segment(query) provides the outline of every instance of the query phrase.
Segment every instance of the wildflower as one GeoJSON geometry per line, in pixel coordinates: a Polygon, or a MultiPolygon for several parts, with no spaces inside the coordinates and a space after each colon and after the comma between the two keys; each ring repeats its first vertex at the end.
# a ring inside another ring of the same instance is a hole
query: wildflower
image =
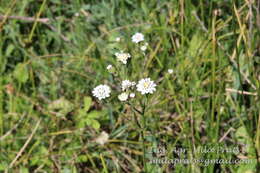
{"type": "Polygon", "coordinates": [[[76,18],[77,17],[79,16],[79,15],[78,11],[77,13],[74,14],[76,18]]]}
{"type": "Polygon", "coordinates": [[[129,97],[134,98],[135,97],[135,93],[130,93],[129,97]]]}
{"type": "Polygon", "coordinates": [[[119,96],[118,94],[118,99],[121,101],[126,101],[128,99],[128,95],[125,91],[123,94],[122,92],[119,96]]]}
{"type": "Polygon", "coordinates": [[[128,80],[124,80],[124,82],[123,80],[121,86],[123,91],[131,87],[136,85],[136,83],[134,82],[132,82],[128,80]]]}
{"type": "Polygon", "coordinates": [[[142,46],[139,48],[143,51],[145,51],[147,48],[147,46],[142,46]]]}
{"type": "Polygon", "coordinates": [[[137,43],[142,42],[140,41],[144,41],[144,35],[141,33],[135,33],[132,37],[132,42],[137,43]]]}
{"type": "Polygon", "coordinates": [[[96,97],[100,100],[104,99],[110,96],[111,90],[109,86],[105,85],[98,85],[98,86],[94,88],[92,92],[94,94],[92,95],[96,97]]]}
{"type": "Polygon", "coordinates": [[[131,82],[131,85],[134,86],[136,85],[136,82],[131,82]]]}
{"type": "Polygon", "coordinates": [[[128,63],[127,62],[127,59],[131,57],[132,56],[128,53],[121,52],[119,53],[115,53],[115,55],[119,61],[120,61],[124,64],[128,63]]]}
{"type": "Polygon", "coordinates": [[[145,43],[144,45],[139,48],[143,51],[145,51],[147,49],[148,43],[145,43]]]}
{"type": "Polygon", "coordinates": [[[116,42],[120,42],[121,40],[120,36],[119,38],[118,36],[116,39],[116,42]]]}
{"type": "Polygon", "coordinates": [[[102,145],[103,145],[108,142],[109,136],[105,131],[102,131],[102,132],[94,141],[99,144],[102,145]]]}
{"type": "Polygon", "coordinates": [[[105,68],[108,70],[112,69],[113,66],[110,64],[105,68]]]}
{"type": "Polygon", "coordinates": [[[173,69],[168,69],[168,73],[171,74],[173,73],[173,69]]]}
{"type": "Polygon", "coordinates": [[[143,79],[142,79],[138,82],[137,87],[137,91],[141,92],[142,95],[150,93],[151,95],[155,90],[156,92],[156,84],[149,78],[145,78],[143,79]]]}

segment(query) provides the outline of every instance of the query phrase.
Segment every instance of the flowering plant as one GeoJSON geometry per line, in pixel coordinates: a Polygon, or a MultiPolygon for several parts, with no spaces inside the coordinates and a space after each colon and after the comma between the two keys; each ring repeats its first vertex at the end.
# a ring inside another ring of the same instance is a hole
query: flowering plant
{"type": "MultiPolygon", "coordinates": [[[[136,92],[140,92],[141,95],[152,94],[156,91],[156,86],[155,82],[148,77],[140,79],[137,84],[133,81],[131,81],[127,79],[122,79],[125,77],[121,76],[118,76],[118,71],[121,71],[120,67],[124,66],[123,68],[127,70],[126,66],[128,62],[132,57],[130,54],[121,50],[121,51],[117,52],[114,54],[118,62],[114,65],[110,64],[108,64],[106,69],[110,72],[113,77],[118,78],[119,81],[121,81],[121,92],[122,93],[118,94],[118,99],[121,101],[126,101],[130,98],[134,98],[136,96],[136,92]]],[[[109,85],[103,84],[99,84],[101,85],[96,86],[92,91],[93,96],[101,100],[105,99],[109,97],[112,91],[109,85]]],[[[144,56],[148,45],[147,41],[143,44],[139,44],[144,41],[144,35],[141,33],[136,33],[131,38],[133,43],[137,44],[140,48],[141,51],[144,56]]],[[[121,38],[117,37],[115,41],[121,41],[121,38]]]]}
{"type": "MultiPolygon", "coordinates": [[[[129,105],[131,108],[135,117],[136,124],[137,124],[141,131],[141,139],[143,143],[143,163],[146,168],[145,159],[145,148],[144,144],[145,140],[146,120],[146,113],[147,109],[148,99],[147,95],[152,94],[156,91],[157,84],[149,77],[144,77],[138,80],[133,81],[124,78],[126,77],[119,72],[124,71],[128,71],[127,64],[129,64],[132,58],[136,58],[126,51],[120,50],[114,54],[117,60],[115,64],[108,64],[106,68],[109,73],[116,79],[118,79],[114,81],[119,81],[120,85],[120,89],[111,89],[110,85],[105,84],[101,84],[95,87],[92,91],[93,96],[100,100],[105,100],[112,95],[116,94],[119,101],[129,105]],[[138,99],[141,103],[141,109],[137,107],[140,105],[135,105],[130,101],[133,99],[138,99]],[[141,116],[142,123],[139,122],[139,118],[137,115],[141,116]]],[[[144,40],[144,35],[140,33],[136,33],[131,38],[133,43],[138,46],[139,50],[143,56],[147,50],[148,44],[147,42],[143,43],[145,39],[144,40]]],[[[117,38],[116,41],[118,42],[122,40],[117,38]]],[[[118,86],[118,84],[115,85],[118,86]]]]}

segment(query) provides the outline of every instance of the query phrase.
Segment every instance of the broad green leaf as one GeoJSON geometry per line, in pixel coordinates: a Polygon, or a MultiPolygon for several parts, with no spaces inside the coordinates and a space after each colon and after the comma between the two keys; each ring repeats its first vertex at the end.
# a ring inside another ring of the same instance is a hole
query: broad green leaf
{"type": "Polygon", "coordinates": [[[7,48],[5,54],[7,56],[11,55],[11,54],[15,48],[13,44],[10,44],[7,48]]]}
{"type": "Polygon", "coordinates": [[[191,57],[195,57],[196,56],[198,52],[201,47],[202,42],[203,40],[203,38],[199,33],[195,33],[197,34],[194,34],[190,42],[189,49],[188,51],[191,57]]]}
{"type": "Polygon", "coordinates": [[[239,169],[238,167],[237,173],[256,173],[257,160],[255,159],[247,159],[251,162],[249,163],[244,163],[240,164],[239,169]]]}
{"type": "Polygon", "coordinates": [[[16,79],[21,83],[25,83],[28,79],[29,77],[29,73],[26,65],[21,63],[16,66],[13,74],[16,79]]]}
{"type": "Polygon", "coordinates": [[[93,120],[91,126],[96,129],[99,129],[100,128],[100,124],[97,120],[93,120]]]}
{"type": "Polygon", "coordinates": [[[242,144],[246,145],[246,149],[247,155],[249,159],[246,159],[250,162],[248,163],[244,163],[240,165],[239,166],[238,173],[254,173],[256,171],[256,167],[257,163],[255,153],[254,145],[245,127],[243,126],[242,126],[238,128],[235,134],[235,138],[241,143],[244,143],[242,144]]]}
{"type": "Polygon", "coordinates": [[[29,173],[29,170],[27,168],[23,167],[21,167],[19,173],[29,173]]]}
{"type": "Polygon", "coordinates": [[[246,144],[249,138],[249,136],[247,132],[245,127],[242,126],[240,127],[236,130],[235,136],[238,141],[244,144],[246,144]]]}
{"type": "Polygon", "coordinates": [[[74,106],[71,102],[62,97],[62,98],[59,99],[54,101],[48,105],[48,110],[51,111],[56,112],[58,117],[63,116],[64,116],[73,110],[74,106]]]}
{"type": "Polygon", "coordinates": [[[85,122],[86,125],[91,126],[93,122],[94,119],[86,119],[85,122]]]}
{"type": "Polygon", "coordinates": [[[238,128],[235,134],[235,136],[237,140],[238,141],[246,146],[246,151],[249,155],[253,156],[255,155],[254,146],[252,141],[248,133],[247,132],[246,128],[243,126],[242,126],[238,128]]]}
{"type": "Polygon", "coordinates": [[[79,119],[83,118],[87,113],[86,112],[84,109],[80,109],[79,112],[78,116],[76,117],[79,119]]]}
{"type": "Polygon", "coordinates": [[[0,162],[0,171],[2,171],[6,169],[7,167],[8,169],[8,164],[6,162],[2,162],[1,164],[0,162]]]}
{"type": "Polygon", "coordinates": [[[78,121],[76,125],[77,125],[78,128],[84,128],[85,127],[85,123],[82,119],[82,121],[78,121]]]}
{"type": "Polygon", "coordinates": [[[92,101],[91,97],[84,97],[84,110],[86,113],[89,109],[91,105],[92,101]]]}
{"type": "Polygon", "coordinates": [[[80,155],[76,158],[76,162],[86,162],[88,159],[89,158],[85,155],[80,155]]]}
{"type": "Polygon", "coordinates": [[[102,112],[95,111],[91,111],[91,112],[87,114],[87,118],[89,119],[93,119],[98,117],[101,113],[102,112]]]}

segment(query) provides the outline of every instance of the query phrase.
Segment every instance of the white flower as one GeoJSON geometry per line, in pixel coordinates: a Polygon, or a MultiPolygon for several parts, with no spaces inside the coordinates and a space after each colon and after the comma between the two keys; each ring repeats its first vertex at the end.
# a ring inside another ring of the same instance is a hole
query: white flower
{"type": "Polygon", "coordinates": [[[108,70],[110,70],[113,66],[110,64],[105,68],[108,70]]]}
{"type": "Polygon", "coordinates": [[[142,95],[150,93],[152,94],[155,90],[156,92],[156,85],[153,80],[152,82],[150,79],[151,78],[146,78],[142,79],[138,82],[137,87],[137,91],[141,92],[142,95]]]}
{"type": "Polygon", "coordinates": [[[125,91],[123,94],[122,92],[119,96],[118,94],[118,99],[121,101],[126,101],[128,99],[128,95],[125,91]]]}
{"type": "Polygon", "coordinates": [[[147,49],[148,43],[147,42],[142,46],[139,48],[143,51],[145,51],[147,49]]]}
{"type": "Polygon", "coordinates": [[[98,85],[98,86],[94,88],[92,92],[94,94],[92,95],[96,97],[100,100],[104,99],[110,96],[111,90],[109,86],[105,85],[98,85]]]}
{"type": "Polygon", "coordinates": [[[134,98],[135,97],[135,93],[130,93],[129,97],[134,98]]]}
{"type": "Polygon", "coordinates": [[[76,18],[77,17],[79,16],[79,15],[78,11],[77,13],[74,14],[76,18]]]}
{"type": "Polygon", "coordinates": [[[141,33],[135,33],[132,37],[132,42],[137,43],[142,42],[140,41],[144,41],[144,35],[141,33]]]}
{"type": "Polygon", "coordinates": [[[173,73],[173,69],[168,69],[168,73],[171,74],[173,73]]]}
{"type": "Polygon", "coordinates": [[[145,46],[141,46],[140,48],[143,52],[144,51],[147,49],[147,46],[143,45],[145,46]]]}
{"type": "Polygon", "coordinates": [[[115,55],[119,61],[120,61],[124,64],[128,63],[127,62],[127,59],[131,57],[132,56],[128,53],[121,52],[117,52],[116,54],[115,52],[115,55]]]}
{"type": "Polygon", "coordinates": [[[117,37],[116,40],[116,42],[120,42],[121,38],[119,37],[117,37]]]}
{"type": "Polygon", "coordinates": [[[121,86],[123,91],[131,87],[131,86],[135,86],[137,84],[134,82],[132,82],[128,80],[124,80],[124,82],[123,80],[121,86]]]}
{"type": "Polygon", "coordinates": [[[102,145],[103,145],[108,142],[109,136],[105,131],[102,131],[102,132],[94,141],[99,144],[102,145]]]}

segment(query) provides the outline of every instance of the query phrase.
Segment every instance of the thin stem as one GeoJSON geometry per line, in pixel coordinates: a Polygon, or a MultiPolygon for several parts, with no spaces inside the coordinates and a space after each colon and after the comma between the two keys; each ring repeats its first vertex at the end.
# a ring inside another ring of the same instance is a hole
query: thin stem
{"type": "MultiPolygon", "coordinates": [[[[211,73],[211,85],[212,83],[211,90],[212,95],[211,100],[211,121],[210,121],[213,126],[215,122],[215,108],[216,102],[215,98],[216,94],[216,76],[216,30],[215,26],[216,18],[216,14],[214,11],[213,15],[212,28],[212,54],[211,73]]],[[[217,129],[213,128],[213,134],[215,131],[216,137],[218,133],[217,129]]]]}
{"type": "Polygon", "coordinates": [[[132,109],[133,110],[140,114],[141,116],[142,114],[142,112],[136,108],[129,102],[127,102],[128,106],[129,104],[132,109]]]}
{"type": "Polygon", "coordinates": [[[148,172],[147,169],[146,161],[145,156],[146,152],[145,143],[145,136],[146,124],[146,120],[145,116],[147,101],[147,96],[145,96],[145,100],[143,105],[142,114],[141,113],[142,117],[142,139],[143,155],[143,165],[145,169],[145,172],[148,172]]]}
{"type": "Polygon", "coordinates": [[[36,16],[36,19],[34,23],[31,31],[28,39],[31,43],[33,35],[33,34],[36,28],[38,21],[39,18],[44,9],[45,5],[47,0],[44,0],[41,6],[40,5],[40,9],[36,16]]]}
{"type": "MultiPolygon", "coordinates": [[[[134,111],[132,112],[134,112],[134,117],[137,125],[141,130],[142,127],[139,121],[138,120],[138,119],[135,112],[134,111]]],[[[132,110],[133,110],[135,109],[132,108],[132,110]]]]}
{"type": "Polygon", "coordinates": [[[130,103],[129,102],[126,104],[130,105],[130,106],[134,113],[134,117],[137,124],[141,131],[142,148],[143,152],[143,165],[146,173],[147,171],[148,173],[147,168],[145,156],[146,152],[145,143],[145,137],[146,123],[145,114],[147,106],[146,107],[147,103],[147,97],[145,97],[145,100],[143,104],[141,104],[142,106],[142,111],[141,111],[136,108],[130,103]],[[142,119],[142,124],[139,123],[141,122],[139,122],[135,112],[136,112],[141,115],[142,119]]]}

